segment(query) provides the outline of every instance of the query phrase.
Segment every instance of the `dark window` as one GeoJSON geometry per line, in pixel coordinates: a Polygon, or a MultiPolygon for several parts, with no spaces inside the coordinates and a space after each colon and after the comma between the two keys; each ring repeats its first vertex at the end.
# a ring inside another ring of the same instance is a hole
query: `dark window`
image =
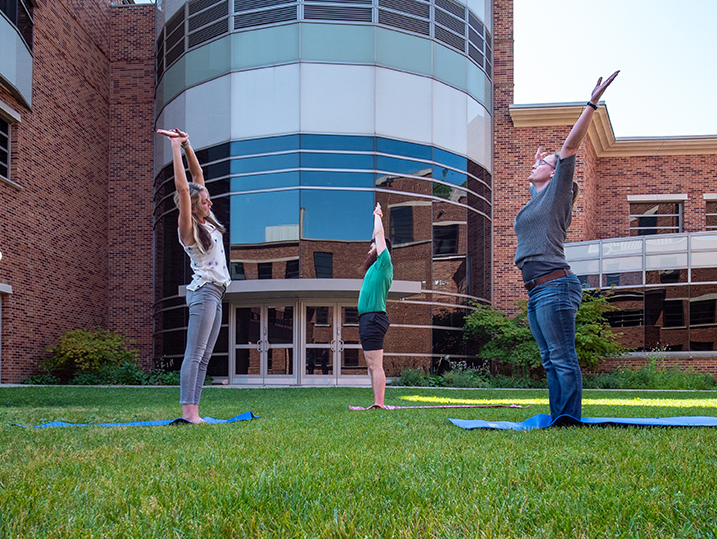
{"type": "Polygon", "coordinates": [[[315,324],[324,326],[329,325],[329,307],[316,307],[316,320],[315,324]]]}
{"type": "Polygon", "coordinates": [[[359,325],[359,316],[357,307],[345,307],[344,312],[344,325],[359,325]]]}
{"type": "Polygon", "coordinates": [[[629,220],[631,236],[677,233],[681,232],[681,214],[682,204],[673,202],[665,202],[661,203],[655,202],[653,203],[631,203],[629,220]]]}
{"type": "Polygon", "coordinates": [[[318,252],[314,252],[314,259],[316,278],[333,278],[333,253],[318,252]]]}
{"type": "Polygon", "coordinates": [[[663,314],[664,312],[663,327],[684,327],[684,309],[682,300],[666,300],[664,303],[663,314]]]}
{"type": "Polygon", "coordinates": [[[243,262],[231,262],[231,280],[245,280],[246,278],[245,273],[244,266],[243,262]]]}
{"type": "Polygon", "coordinates": [[[262,263],[258,263],[258,279],[272,279],[272,262],[264,262],[262,263]]]}
{"type": "Polygon", "coordinates": [[[10,163],[9,159],[10,143],[10,127],[8,123],[0,119],[0,176],[9,179],[9,171],[10,163]]]}
{"type": "Polygon", "coordinates": [[[706,230],[710,230],[714,231],[717,230],[717,201],[706,201],[706,230]]]}
{"type": "Polygon", "coordinates": [[[433,255],[450,254],[456,254],[458,246],[458,224],[451,224],[453,225],[433,226],[433,255]]]}
{"type": "Polygon", "coordinates": [[[285,277],[287,279],[296,279],[300,277],[299,270],[299,260],[298,259],[294,260],[288,260],[286,264],[285,277]]]}
{"type": "Polygon", "coordinates": [[[409,243],[413,241],[413,210],[412,206],[401,206],[391,208],[390,213],[390,239],[394,245],[409,243]]]}
{"type": "Polygon", "coordinates": [[[642,309],[628,309],[626,310],[608,312],[603,315],[608,321],[611,327],[634,327],[643,325],[644,313],[642,309]]]}
{"type": "Polygon", "coordinates": [[[717,299],[710,299],[712,300],[694,301],[690,303],[690,325],[709,324],[715,324],[715,319],[717,299]]]}
{"type": "Polygon", "coordinates": [[[709,341],[710,342],[690,341],[690,351],[714,351],[715,342],[709,341]]]}

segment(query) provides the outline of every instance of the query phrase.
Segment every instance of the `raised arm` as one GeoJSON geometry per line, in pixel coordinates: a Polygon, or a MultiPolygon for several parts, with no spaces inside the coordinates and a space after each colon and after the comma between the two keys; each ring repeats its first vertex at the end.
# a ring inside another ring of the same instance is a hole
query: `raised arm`
{"type": "Polygon", "coordinates": [[[590,103],[595,106],[587,105],[565,141],[560,151],[560,158],[562,159],[576,154],[579,147],[587,133],[601,96],[616,77],[620,71],[616,71],[607,79],[603,82],[602,77],[599,78],[596,85],[591,94],[590,103]]]}
{"type": "Polygon", "coordinates": [[[386,243],[384,229],[382,219],[383,215],[380,203],[377,203],[373,213],[374,219],[374,225],[373,236],[376,246],[376,252],[378,256],[387,248],[386,243]]]}
{"type": "Polygon", "coordinates": [[[179,233],[183,244],[189,246],[195,243],[193,228],[191,206],[191,201],[188,183],[182,159],[182,146],[188,142],[188,135],[176,129],[170,131],[162,130],[156,132],[170,138],[173,157],[174,182],[178,198],[179,220],[178,218],[179,233]]]}

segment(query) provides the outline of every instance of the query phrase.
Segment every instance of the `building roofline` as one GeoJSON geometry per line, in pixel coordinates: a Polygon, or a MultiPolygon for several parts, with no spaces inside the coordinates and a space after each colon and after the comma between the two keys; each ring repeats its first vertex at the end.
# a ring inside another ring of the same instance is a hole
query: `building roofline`
{"type": "MultiPolygon", "coordinates": [[[[588,135],[598,158],[647,156],[717,154],[717,135],[691,136],[622,137],[615,137],[606,105],[601,101],[601,106],[596,112],[592,123],[588,131],[588,135]]],[[[540,127],[574,125],[585,107],[585,103],[549,103],[547,104],[513,104],[508,107],[514,127],[540,127]]]]}

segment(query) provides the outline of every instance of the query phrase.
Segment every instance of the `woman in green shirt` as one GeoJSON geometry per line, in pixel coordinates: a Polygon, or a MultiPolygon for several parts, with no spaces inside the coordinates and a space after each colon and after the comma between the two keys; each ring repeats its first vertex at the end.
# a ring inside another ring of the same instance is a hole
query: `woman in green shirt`
{"type": "Polygon", "coordinates": [[[386,301],[393,277],[393,267],[390,256],[390,241],[385,238],[382,220],[383,214],[378,202],[373,213],[374,219],[373,239],[367,258],[362,267],[365,273],[358,300],[359,324],[359,333],[372,385],[374,397],[374,404],[369,408],[385,408],[384,401],[386,376],[383,367],[383,347],[384,336],[390,325],[386,312],[386,301]]]}

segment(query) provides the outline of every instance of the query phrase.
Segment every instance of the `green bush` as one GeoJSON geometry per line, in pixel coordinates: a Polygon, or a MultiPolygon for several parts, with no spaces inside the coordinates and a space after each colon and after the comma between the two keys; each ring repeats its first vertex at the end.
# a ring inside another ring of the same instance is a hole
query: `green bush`
{"type": "Polygon", "coordinates": [[[589,376],[585,376],[583,382],[584,388],[597,389],[668,389],[691,390],[702,390],[715,389],[717,383],[713,375],[700,373],[691,368],[683,371],[677,367],[665,368],[658,365],[656,361],[652,361],[649,365],[636,370],[620,369],[608,373],[589,376]]]}
{"type": "Polygon", "coordinates": [[[391,384],[397,386],[420,387],[427,385],[426,375],[422,371],[409,368],[404,370],[403,370],[399,378],[391,384]]]}
{"type": "Polygon", "coordinates": [[[478,371],[474,369],[461,369],[455,368],[445,372],[442,375],[445,387],[478,388],[484,388],[488,386],[486,377],[478,371]]]}
{"type": "MultiPolygon", "coordinates": [[[[542,372],[539,348],[530,331],[527,313],[527,301],[520,301],[518,313],[512,318],[490,306],[475,304],[476,310],[466,317],[464,338],[473,340],[478,347],[477,357],[486,360],[495,361],[510,367],[512,371],[520,377],[534,377],[542,372]]],[[[608,303],[609,294],[596,294],[583,292],[583,299],[576,316],[576,350],[580,364],[583,368],[594,369],[602,358],[620,356],[626,351],[618,341],[603,314],[615,308],[608,303]]]]}
{"type": "Polygon", "coordinates": [[[43,366],[48,372],[67,371],[83,374],[88,373],[98,374],[106,367],[118,367],[126,363],[137,364],[139,359],[137,350],[128,349],[128,344],[134,344],[134,340],[129,342],[124,334],[98,328],[93,330],[80,329],[67,332],[54,347],[47,349],[50,355],[43,362],[43,366]]]}
{"type": "Polygon", "coordinates": [[[30,377],[22,381],[22,384],[41,385],[55,385],[60,384],[60,379],[52,375],[48,374],[39,374],[30,377]]]}

